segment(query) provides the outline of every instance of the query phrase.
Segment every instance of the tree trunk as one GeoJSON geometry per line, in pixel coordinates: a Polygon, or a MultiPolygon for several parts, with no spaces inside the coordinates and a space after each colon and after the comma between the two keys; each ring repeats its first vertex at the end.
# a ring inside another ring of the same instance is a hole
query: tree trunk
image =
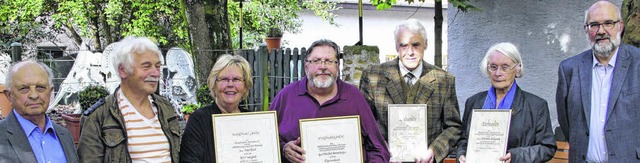
{"type": "Polygon", "coordinates": [[[189,31],[193,49],[192,53],[194,58],[197,77],[200,84],[205,84],[209,73],[218,56],[225,53],[225,51],[218,51],[221,50],[231,49],[231,44],[227,12],[227,0],[186,0],[187,8],[187,12],[189,16],[189,31]]]}
{"type": "Polygon", "coordinates": [[[640,1],[634,0],[624,0],[622,6],[622,15],[624,22],[624,34],[622,38],[623,43],[630,44],[640,48],[640,1]]]}
{"type": "Polygon", "coordinates": [[[72,37],[74,41],[79,47],[82,46],[82,38],[78,33],[70,22],[67,22],[63,24],[65,28],[67,28],[72,37]]]}
{"type": "Polygon", "coordinates": [[[93,31],[94,35],[95,43],[94,41],[95,50],[100,51],[102,51],[102,45],[100,33],[101,30],[99,29],[105,29],[100,27],[99,17],[97,15],[99,15],[100,14],[96,11],[96,16],[91,18],[91,22],[95,28],[96,30],[93,31]]]}
{"type": "Polygon", "coordinates": [[[443,11],[442,5],[442,1],[436,1],[435,4],[435,13],[434,17],[435,23],[434,33],[435,41],[435,54],[434,58],[435,66],[442,68],[442,30],[443,18],[442,9],[443,11]]]}
{"type": "MultiPolygon", "coordinates": [[[[107,23],[107,19],[106,14],[103,13],[105,12],[100,12],[100,23],[102,26],[104,33],[103,33],[105,41],[104,46],[105,47],[114,42],[114,40],[112,37],[112,33],[111,29],[112,27],[107,23]]],[[[101,51],[103,50],[105,49],[101,49],[101,51]]]]}

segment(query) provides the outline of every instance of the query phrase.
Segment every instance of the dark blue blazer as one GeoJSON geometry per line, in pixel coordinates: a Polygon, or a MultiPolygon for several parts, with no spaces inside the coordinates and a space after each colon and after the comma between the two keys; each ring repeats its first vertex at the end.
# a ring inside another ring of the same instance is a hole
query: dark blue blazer
{"type": "MultiPolygon", "coordinates": [[[[36,163],[37,161],[36,157],[23,130],[16,117],[13,110],[6,119],[0,121],[0,163],[8,162],[7,163],[11,162],[36,163]]],[[[55,130],[63,148],[68,163],[78,163],[75,147],[72,136],[67,129],[57,124],[53,123],[54,130],[55,130]]]]}
{"type": "MultiPolygon", "coordinates": [[[[640,162],[640,134],[640,49],[629,45],[622,44],[619,48],[615,67],[613,71],[613,77],[612,84],[608,101],[607,118],[605,125],[605,137],[607,146],[609,162],[640,162]]],[[[570,162],[585,162],[586,158],[589,140],[589,126],[591,99],[593,55],[592,49],[562,61],[559,66],[556,99],[559,124],[570,145],[569,158],[570,162]]]]}

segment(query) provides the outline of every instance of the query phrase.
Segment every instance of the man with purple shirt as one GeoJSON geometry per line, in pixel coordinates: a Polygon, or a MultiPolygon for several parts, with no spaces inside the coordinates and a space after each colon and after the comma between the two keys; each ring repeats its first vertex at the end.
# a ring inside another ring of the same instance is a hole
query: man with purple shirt
{"type": "Polygon", "coordinates": [[[277,110],[280,138],[280,142],[282,149],[283,162],[302,162],[306,161],[304,156],[305,152],[300,146],[299,119],[329,117],[355,115],[359,115],[361,125],[363,148],[365,151],[365,162],[389,162],[390,155],[384,139],[377,126],[375,119],[367,102],[364,97],[357,88],[344,82],[337,77],[337,73],[339,69],[338,52],[339,47],[333,42],[329,40],[322,39],[314,42],[308,49],[304,67],[307,76],[296,82],[290,84],[280,91],[271,104],[270,110],[277,110]]]}

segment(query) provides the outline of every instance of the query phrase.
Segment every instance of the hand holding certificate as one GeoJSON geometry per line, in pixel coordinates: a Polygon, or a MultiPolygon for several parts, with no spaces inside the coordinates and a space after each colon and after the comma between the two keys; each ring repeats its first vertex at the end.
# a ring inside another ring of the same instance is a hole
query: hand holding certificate
{"type": "Polygon", "coordinates": [[[276,123],[276,115],[275,111],[267,111],[265,112],[237,113],[238,114],[216,114],[212,115],[214,129],[213,129],[216,159],[216,162],[255,162],[276,163],[280,162],[280,154],[278,132],[276,123]]]}
{"type": "Polygon", "coordinates": [[[411,162],[413,161],[427,151],[428,144],[427,139],[427,104],[391,104],[388,108],[388,118],[389,122],[388,129],[389,149],[392,155],[391,160],[393,162],[401,161],[406,162],[411,162]]]}
{"type": "Polygon", "coordinates": [[[511,110],[494,110],[496,109],[488,110],[476,109],[473,110],[469,134],[466,157],[466,162],[471,163],[480,162],[484,163],[495,162],[502,162],[498,159],[506,154],[507,144],[511,119],[511,110]]]}
{"type": "Polygon", "coordinates": [[[302,147],[306,153],[305,156],[307,162],[334,162],[338,163],[342,162],[355,163],[359,163],[363,162],[363,153],[360,126],[360,121],[359,116],[343,116],[341,117],[318,118],[308,119],[300,119],[300,134],[302,147]]]}

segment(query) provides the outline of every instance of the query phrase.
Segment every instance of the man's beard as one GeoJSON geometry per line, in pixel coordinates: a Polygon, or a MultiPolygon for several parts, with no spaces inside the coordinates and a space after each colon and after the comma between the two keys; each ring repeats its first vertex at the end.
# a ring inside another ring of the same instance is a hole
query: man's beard
{"type": "Polygon", "coordinates": [[[311,80],[313,85],[314,86],[318,88],[328,88],[332,86],[335,83],[336,79],[334,75],[332,74],[330,74],[327,80],[323,81],[316,76],[313,76],[311,80]]]}
{"type": "Polygon", "coordinates": [[[607,38],[611,41],[608,43],[596,43],[596,40],[601,38],[605,36],[597,36],[591,44],[593,50],[596,55],[607,58],[611,56],[613,51],[617,49],[617,47],[619,47],[621,40],[620,42],[621,36],[621,32],[620,32],[616,35],[618,36],[614,39],[610,38],[612,37],[607,38]]]}

